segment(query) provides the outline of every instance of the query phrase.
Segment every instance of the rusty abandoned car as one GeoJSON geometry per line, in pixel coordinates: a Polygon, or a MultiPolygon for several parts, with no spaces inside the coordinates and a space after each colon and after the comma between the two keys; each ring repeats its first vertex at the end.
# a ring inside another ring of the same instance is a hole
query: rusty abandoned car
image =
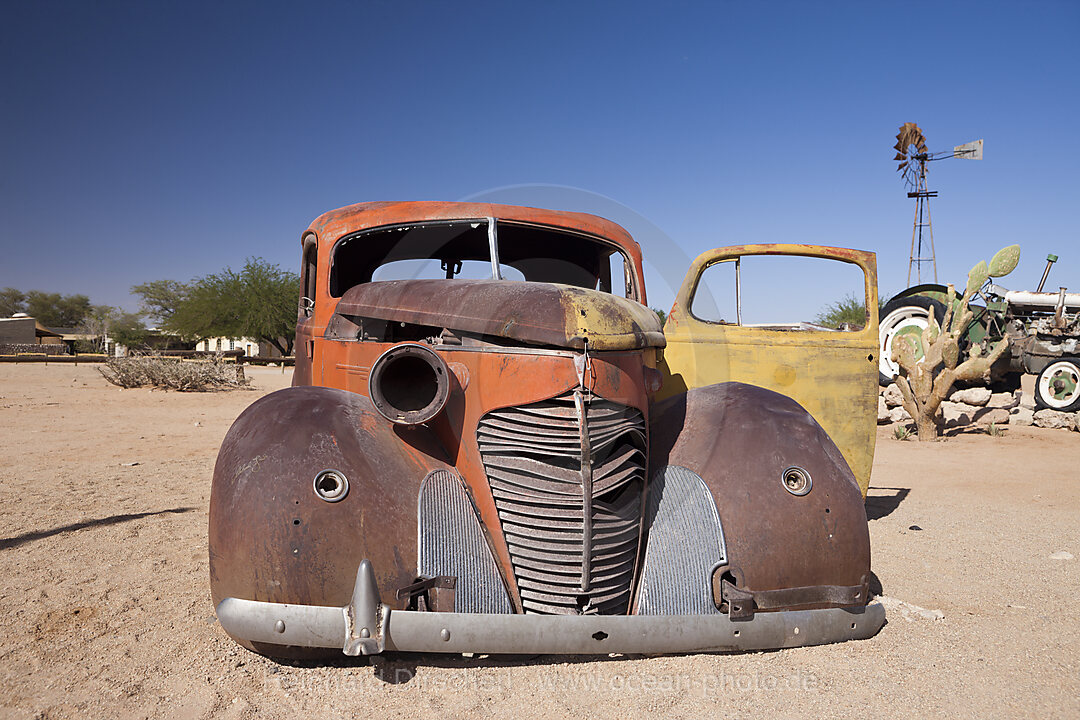
{"type": "Polygon", "coordinates": [[[877,297],[873,254],[809,246],[747,246],[708,253],[695,263],[664,327],[646,304],[640,247],[621,226],[592,215],[489,204],[402,202],[358,204],[321,215],[302,236],[302,293],[293,386],[260,398],[238,418],[223,441],[213,477],[209,533],[211,591],[222,628],[241,645],[270,656],[365,655],[397,651],[471,653],[659,653],[783,648],[871,637],[885,622],[881,604],[869,602],[870,544],[864,505],[876,407],[876,314],[856,333],[783,333],[774,347],[748,327],[744,339],[731,334],[741,326],[696,320],[690,298],[702,268],[741,256],[774,253],[828,257],[863,269],[868,297],[877,297]],[[850,390],[836,402],[804,401],[795,392],[826,394],[841,386],[850,390]],[[725,343],[756,354],[756,362],[716,355],[725,343]],[[793,389],[790,393],[769,389],[770,377],[793,389]],[[805,359],[830,356],[831,371],[805,359]],[[807,367],[821,376],[791,383],[807,367]]]}

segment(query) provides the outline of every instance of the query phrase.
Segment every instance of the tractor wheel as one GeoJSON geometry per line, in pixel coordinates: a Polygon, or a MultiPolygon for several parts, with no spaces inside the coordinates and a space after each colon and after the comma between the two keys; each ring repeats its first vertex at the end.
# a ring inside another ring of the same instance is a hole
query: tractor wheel
{"type": "Polygon", "coordinates": [[[1065,412],[1072,412],[1080,409],[1080,358],[1061,358],[1047,365],[1039,374],[1036,380],[1034,396],[1037,407],[1065,412]]]}
{"type": "Polygon", "coordinates": [[[935,319],[940,324],[945,314],[945,305],[937,300],[921,296],[908,296],[891,300],[882,310],[879,326],[879,381],[882,387],[894,382],[899,373],[899,366],[891,357],[893,342],[906,335],[920,335],[927,326],[930,310],[933,309],[935,319]]]}

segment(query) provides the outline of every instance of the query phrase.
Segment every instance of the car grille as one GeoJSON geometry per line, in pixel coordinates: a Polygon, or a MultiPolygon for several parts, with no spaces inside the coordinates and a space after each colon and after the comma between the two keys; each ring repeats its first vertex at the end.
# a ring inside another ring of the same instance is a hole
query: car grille
{"type": "Polygon", "coordinates": [[[548,401],[491,411],[481,418],[477,433],[481,453],[507,544],[525,612],[556,614],[625,614],[628,609],[633,572],[639,544],[646,444],[644,416],[639,410],[577,391],[548,401]]]}

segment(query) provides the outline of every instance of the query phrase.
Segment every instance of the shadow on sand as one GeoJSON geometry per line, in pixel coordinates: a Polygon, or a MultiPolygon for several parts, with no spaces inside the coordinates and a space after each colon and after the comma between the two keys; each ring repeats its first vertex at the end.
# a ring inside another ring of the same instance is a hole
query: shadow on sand
{"type": "Polygon", "coordinates": [[[910,488],[887,488],[871,487],[870,490],[885,491],[891,491],[892,495],[867,495],[865,502],[865,508],[868,521],[878,520],[892,513],[910,493],[910,488]]]}
{"type": "Polygon", "coordinates": [[[89,528],[113,525],[152,516],[166,514],[179,514],[194,511],[195,507],[180,507],[170,509],[117,515],[75,523],[46,530],[33,531],[9,538],[0,538],[0,550],[7,550],[33,541],[50,537],[63,533],[89,528]]]}

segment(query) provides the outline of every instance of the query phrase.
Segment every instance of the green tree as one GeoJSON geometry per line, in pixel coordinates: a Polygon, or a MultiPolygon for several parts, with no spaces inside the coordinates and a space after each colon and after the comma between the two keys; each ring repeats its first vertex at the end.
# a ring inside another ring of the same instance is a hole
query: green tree
{"type": "Polygon", "coordinates": [[[230,268],[192,281],[187,287],[185,296],[162,322],[162,329],[190,338],[229,337],[251,337],[271,343],[284,355],[291,355],[294,340],[300,284],[298,275],[271,264],[260,258],[249,258],[239,273],[230,268]]]}
{"type": "MultiPolygon", "coordinates": [[[[857,298],[854,294],[850,294],[840,300],[830,304],[817,316],[816,322],[821,325],[832,328],[838,328],[844,324],[857,328],[863,328],[867,321],[865,304],[862,298],[857,298]]],[[[883,298],[878,298],[878,308],[879,312],[885,303],[883,298]]]]}
{"type": "Polygon", "coordinates": [[[146,347],[150,334],[142,321],[142,314],[128,312],[117,309],[113,316],[109,329],[109,336],[117,342],[131,349],[146,347]]]}
{"type": "Polygon", "coordinates": [[[667,314],[664,310],[656,308],[650,308],[657,316],[659,320],[662,327],[666,324],[666,320],[667,314]]]}
{"type": "Polygon", "coordinates": [[[94,305],[79,324],[78,329],[81,333],[92,336],[92,343],[95,351],[102,352],[105,348],[106,337],[129,348],[135,348],[145,344],[148,334],[139,314],[127,312],[117,308],[105,305],[94,305]]]}
{"type": "Polygon", "coordinates": [[[33,290],[26,293],[26,313],[33,317],[44,326],[52,328],[70,328],[77,327],[92,310],[90,299],[84,294],[63,295],[56,293],[49,293],[33,290]]]}
{"type": "Polygon", "coordinates": [[[26,294],[16,288],[8,287],[0,290],[0,317],[7,318],[17,313],[26,312],[26,294]]]}
{"type": "Polygon", "coordinates": [[[173,315],[182,302],[187,299],[190,289],[187,284],[171,280],[157,280],[131,287],[132,292],[140,297],[140,309],[144,315],[155,320],[160,325],[165,324],[173,315]]]}

